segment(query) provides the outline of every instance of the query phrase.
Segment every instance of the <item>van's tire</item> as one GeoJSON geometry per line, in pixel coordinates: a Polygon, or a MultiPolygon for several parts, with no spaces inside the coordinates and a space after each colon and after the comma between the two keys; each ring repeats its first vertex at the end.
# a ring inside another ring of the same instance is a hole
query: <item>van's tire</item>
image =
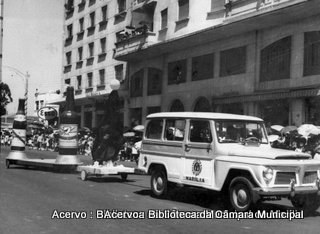
{"type": "Polygon", "coordinates": [[[308,215],[309,215],[315,212],[320,206],[320,199],[318,195],[316,194],[310,194],[308,195],[296,195],[293,199],[292,197],[291,202],[294,207],[295,208],[299,210],[304,210],[305,214],[308,215]]]}
{"type": "Polygon", "coordinates": [[[229,197],[230,203],[233,209],[237,211],[241,211],[242,212],[250,210],[254,204],[253,199],[253,186],[251,182],[247,178],[243,177],[235,177],[231,182],[229,188],[229,197]]]}
{"type": "Polygon", "coordinates": [[[159,198],[163,198],[167,195],[168,189],[168,183],[165,171],[162,168],[158,167],[152,171],[151,178],[151,185],[152,195],[155,197],[159,198]]]}

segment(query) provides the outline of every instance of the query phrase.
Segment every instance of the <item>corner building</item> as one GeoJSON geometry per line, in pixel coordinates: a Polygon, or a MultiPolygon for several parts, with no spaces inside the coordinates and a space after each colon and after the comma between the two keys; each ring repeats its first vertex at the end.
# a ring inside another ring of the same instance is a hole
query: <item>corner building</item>
{"type": "Polygon", "coordinates": [[[125,124],[143,123],[147,114],[160,111],[200,111],[245,114],[261,117],[272,124],[293,125],[308,123],[320,124],[320,2],[316,0],[163,0],[133,0],[131,4],[122,28],[117,28],[114,47],[114,58],[122,62],[126,62],[127,86],[123,98],[125,124]]]}
{"type": "Polygon", "coordinates": [[[320,103],[319,99],[320,77],[320,8],[318,0],[203,0],[199,1],[191,0],[66,0],[65,9],[64,58],[63,64],[62,91],[69,85],[75,86],[76,111],[81,113],[81,125],[91,128],[96,127],[103,116],[103,104],[112,90],[111,84],[115,80],[121,81],[119,92],[122,102],[122,110],[124,127],[143,123],[147,114],[160,111],[210,111],[245,114],[261,117],[272,124],[297,125],[304,123],[313,123],[320,126],[320,103]]]}

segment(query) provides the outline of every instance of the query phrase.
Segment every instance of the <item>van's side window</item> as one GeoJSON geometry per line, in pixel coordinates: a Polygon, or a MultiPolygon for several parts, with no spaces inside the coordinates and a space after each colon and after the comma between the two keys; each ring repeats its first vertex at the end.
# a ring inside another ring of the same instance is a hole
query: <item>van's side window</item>
{"type": "Polygon", "coordinates": [[[212,142],[212,136],[211,132],[210,125],[209,121],[191,120],[190,123],[190,141],[193,142],[202,142],[207,143],[212,142]]]}
{"type": "Polygon", "coordinates": [[[161,137],[163,124],[163,120],[161,119],[154,119],[149,122],[146,129],[146,138],[153,139],[159,139],[160,141],[161,137]]]}
{"type": "Polygon", "coordinates": [[[165,135],[165,139],[171,141],[181,141],[184,139],[185,131],[186,120],[176,119],[168,119],[166,120],[165,135]]]}

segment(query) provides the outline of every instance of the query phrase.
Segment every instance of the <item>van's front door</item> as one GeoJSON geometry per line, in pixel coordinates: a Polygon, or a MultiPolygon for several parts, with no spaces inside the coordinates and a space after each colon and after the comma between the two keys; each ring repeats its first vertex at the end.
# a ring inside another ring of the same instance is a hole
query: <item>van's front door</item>
{"type": "Polygon", "coordinates": [[[183,183],[193,185],[206,187],[210,187],[212,183],[213,167],[213,138],[211,122],[208,120],[190,119],[187,124],[188,131],[187,132],[187,136],[185,137],[184,148],[185,153],[184,164],[183,183]]]}

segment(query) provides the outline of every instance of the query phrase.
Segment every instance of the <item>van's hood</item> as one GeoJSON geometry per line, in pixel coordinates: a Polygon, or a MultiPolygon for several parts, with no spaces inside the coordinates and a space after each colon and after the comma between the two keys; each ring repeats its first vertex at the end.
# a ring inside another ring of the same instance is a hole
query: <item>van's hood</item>
{"type": "Polygon", "coordinates": [[[279,149],[273,148],[269,146],[268,147],[260,145],[261,146],[246,146],[242,145],[226,144],[226,148],[225,148],[227,155],[231,156],[250,157],[260,158],[275,159],[310,159],[311,155],[305,153],[297,152],[289,150],[279,149]]]}

